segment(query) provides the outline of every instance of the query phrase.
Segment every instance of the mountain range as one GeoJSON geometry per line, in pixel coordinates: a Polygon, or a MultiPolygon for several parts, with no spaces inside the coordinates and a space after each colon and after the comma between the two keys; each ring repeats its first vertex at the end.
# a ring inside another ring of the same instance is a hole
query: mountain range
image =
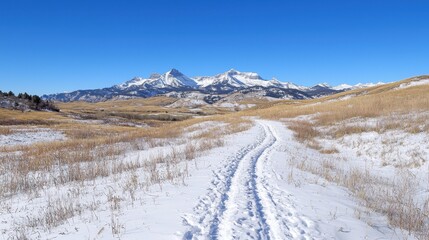
{"type": "Polygon", "coordinates": [[[106,88],[89,90],[79,90],[67,93],[61,93],[41,96],[45,99],[67,102],[72,101],[85,101],[94,102],[103,101],[111,99],[124,99],[140,97],[150,97],[159,95],[163,95],[186,98],[190,94],[200,94],[202,99],[208,103],[212,103],[229,95],[239,93],[245,95],[252,93],[250,96],[255,96],[256,92],[259,97],[265,97],[281,99],[306,99],[315,98],[340,92],[347,90],[377,85],[383,83],[371,84],[358,84],[353,86],[345,84],[333,87],[323,83],[310,87],[301,86],[290,82],[282,82],[274,78],[270,80],[263,79],[259,74],[252,72],[242,72],[232,69],[226,72],[212,76],[203,76],[190,78],[176,69],[173,69],[163,74],[154,73],[147,78],[136,77],[121,84],[106,88]]]}

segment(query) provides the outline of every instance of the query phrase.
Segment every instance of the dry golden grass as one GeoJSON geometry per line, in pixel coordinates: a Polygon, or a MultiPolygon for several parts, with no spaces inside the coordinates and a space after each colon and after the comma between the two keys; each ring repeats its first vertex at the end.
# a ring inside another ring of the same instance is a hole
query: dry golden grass
{"type": "Polygon", "coordinates": [[[306,121],[292,121],[288,127],[295,132],[295,136],[300,142],[304,142],[307,140],[312,139],[319,136],[320,132],[314,127],[314,125],[306,121]]]}
{"type": "Polygon", "coordinates": [[[331,148],[329,149],[321,149],[319,152],[323,154],[332,154],[340,152],[335,148],[331,148]]]}
{"type": "Polygon", "coordinates": [[[105,110],[126,111],[130,112],[135,111],[142,111],[142,108],[158,110],[161,107],[174,103],[177,99],[173,98],[163,97],[154,97],[150,98],[140,98],[125,100],[114,100],[102,102],[92,103],[79,101],[64,103],[57,102],[58,107],[64,111],[83,110],[105,110]]]}
{"type": "Polygon", "coordinates": [[[4,109],[0,108],[0,126],[11,125],[47,125],[54,124],[60,122],[68,120],[56,112],[46,112],[34,111],[24,112],[16,110],[12,110],[4,109]]]}
{"type": "Polygon", "coordinates": [[[10,128],[8,127],[0,127],[0,135],[8,135],[13,134],[14,131],[10,128]]]}
{"type": "Polygon", "coordinates": [[[102,121],[105,123],[117,125],[148,125],[154,127],[163,125],[163,122],[176,121],[181,121],[192,118],[195,116],[206,116],[230,113],[224,109],[212,107],[202,107],[197,111],[182,107],[176,108],[167,107],[167,105],[174,103],[178,99],[165,97],[152,97],[154,98],[140,99],[117,100],[95,103],[80,102],[62,103],[58,103],[58,105],[61,109],[62,114],[66,116],[82,120],[95,120],[102,121]]]}
{"type": "MultiPolygon", "coordinates": [[[[57,103],[60,108],[63,112],[82,113],[106,112],[123,113],[145,114],[154,113],[193,113],[190,109],[183,107],[175,108],[165,107],[177,101],[179,99],[167,97],[153,97],[151,98],[140,98],[124,100],[110,100],[108,101],[95,103],[81,102],[57,103]]],[[[216,108],[210,108],[210,110],[202,107],[202,114],[214,114],[218,113],[216,108]]]]}

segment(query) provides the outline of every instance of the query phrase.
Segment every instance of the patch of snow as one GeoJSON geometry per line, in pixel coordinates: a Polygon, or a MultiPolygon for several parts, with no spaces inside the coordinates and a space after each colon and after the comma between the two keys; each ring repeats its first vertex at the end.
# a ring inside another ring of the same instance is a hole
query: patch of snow
{"type": "Polygon", "coordinates": [[[359,83],[353,86],[353,89],[357,89],[362,88],[372,87],[382,85],[387,83],[380,82],[376,82],[378,83],[359,83]]]}
{"type": "Polygon", "coordinates": [[[422,80],[416,81],[412,81],[407,83],[403,83],[399,85],[396,89],[403,89],[415,86],[426,85],[428,85],[429,83],[429,79],[424,79],[422,80]]]}
{"type": "Polygon", "coordinates": [[[32,129],[21,129],[15,130],[15,133],[7,135],[0,135],[0,146],[8,146],[25,145],[29,145],[40,142],[61,141],[66,139],[66,137],[61,131],[57,131],[46,128],[34,128],[32,129]]]}
{"type": "Polygon", "coordinates": [[[341,84],[332,88],[335,90],[341,90],[350,89],[354,86],[352,86],[348,84],[341,84]]]}
{"type": "Polygon", "coordinates": [[[218,105],[220,107],[229,108],[233,108],[239,105],[237,103],[233,104],[235,103],[224,102],[218,105]]]}
{"type": "Polygon", "coordinates": [[[332,89],[337,90],[344,90],[351,89],[349,90],[356,89],[371,87],[377,86],[385,84],[386,83],[380,82],[376,82],[378,83],[359,83],[355,85],[343,84],[341,84],[332,88],[332,89]]]}
{"type": "Polygon", "coordinates": [[[207,105],[207,104],[205,101],[197,99],[192,99],[182,98],[169,105],[165,106],[171,108],[180,108],[184,107],[189,108],[196,108],[207,105]]]}

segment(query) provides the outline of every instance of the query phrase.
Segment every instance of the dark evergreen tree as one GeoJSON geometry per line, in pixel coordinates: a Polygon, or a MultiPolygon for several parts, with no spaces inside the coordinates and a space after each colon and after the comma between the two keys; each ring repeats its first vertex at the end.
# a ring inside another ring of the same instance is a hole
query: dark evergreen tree
{"type": "Polygon", "coordinates": [[[27,93],[25,92],[23,95],[24,99],[30,100],[31,102],[31,96],[27,93]]]}
{"type": "Polygon", "coordinates": [[[32,98],[32,102],[36,104],[37,105],[38,105],[42,102],[41,98],[37,95],[33,95],[32,98]]]}

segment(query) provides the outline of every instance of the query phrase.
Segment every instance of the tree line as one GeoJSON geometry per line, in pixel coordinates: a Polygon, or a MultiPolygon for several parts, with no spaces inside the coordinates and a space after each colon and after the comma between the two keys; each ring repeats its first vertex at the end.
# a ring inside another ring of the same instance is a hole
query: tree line
{"type": "MultiPolygon", "coordinates": [[[[20,93],[17,95],[11,91],[7,92],[2,92],[0,89],[0,96],[13,98],[20,99],[21,99],[29,104],[28,105],[31,109],[38,110],[46,110],[59,111],[59,110],[52,101],[47,100],[43,100],[40,96],[36,95],[31,95],[25,92],[24,93],[20,93]]],[[[15,102],[15,105],[18,106],[18,102],[15,102]]]]}

